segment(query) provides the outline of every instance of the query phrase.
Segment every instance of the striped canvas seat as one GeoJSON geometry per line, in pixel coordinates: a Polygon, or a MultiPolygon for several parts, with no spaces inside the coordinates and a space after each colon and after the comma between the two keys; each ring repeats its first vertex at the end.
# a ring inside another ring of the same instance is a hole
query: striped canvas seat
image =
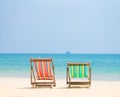
{"type": "Polygon", "coordinates": [[[31,85],[35,86],[46,85],[56,86],[55,79],[54,65],[52,59],[53,58],[32,58],[30,59],[31,65],[31,85]]]}
{"type": "Polygon", "coordinates": [[[36,78],[39,80],[52,80],[53,79],[53,75],[51,71],[51,62],[48,60],[45,60],[41,61],[34,61],[34,65],[36,72],[36,78]]]}
{"type": "Polygon", "coordinates": [[[74,62],[69,62],[67,65],[67,75],[66,79],[67,83],[69,86],[70,87],[72,85],[88,85],[88,88],[90,86],[91,82],[91,71],[90,64],[89,63],[85,63],[77,62],[78,63],[74,62]]]}
{"type": "Polygon", "coordinates": [[[70,71],[70,77],[73,78],[87,78],[88,76],[88,66],[85,66],[81,64],[82,65],[78,64],[80,65],[73,65],[69,66],[69,71],[70,69],[69,73],[70,71]]]}

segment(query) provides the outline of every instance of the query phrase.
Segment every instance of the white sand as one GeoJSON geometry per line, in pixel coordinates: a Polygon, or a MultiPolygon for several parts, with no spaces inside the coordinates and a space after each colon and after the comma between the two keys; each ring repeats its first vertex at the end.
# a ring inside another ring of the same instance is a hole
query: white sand
{"type": "Polygon", "coordinates": [[[56,87],[51,89],[52,88],[47,87],[41,88],[31,88],[30,81],[30,79],[28,78],[0,78],[0,97],[120,97],[120,81],[92,81],[91,87],[89,89],[87,88],[67,88],[66,84],[66,80],[56,80],[57,85],[56,87]]]}

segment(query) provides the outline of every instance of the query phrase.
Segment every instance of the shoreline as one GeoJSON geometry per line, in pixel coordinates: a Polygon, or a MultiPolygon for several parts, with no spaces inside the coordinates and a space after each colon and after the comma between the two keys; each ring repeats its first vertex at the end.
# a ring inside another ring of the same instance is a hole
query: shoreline
{"type": "MultiPolygon", "coordinates": [[[[119,79],[114,79],[110,78],[112,79],[106,78],[94,78],[93,80],[93,78],[90,80],[95,81],[111,81],[109,82],[114,81],[119,82],[120,81],[120,77],[119,79]]],[[[21,78],[25,79],[29,79],[30,81],[30,75],[29,77],[27,76],[0,76],[0,79],[5,78],[10,78],[10,79],[14,78],[18,79],[16,78],[21,79],[19,78],[23,79],[21,78]]],[[[56,80],[65,80],[66,82],[66,77],[56,77],[56,80]]]]}
{"type": "Polygon", "coordinates": [[[47,96],[54,97],[74,97],[72,96],[81,97],[79,96],[84,97],[120,97],[120,81],[98,81],[92,80],[92,81],[91,85],[89,89],[87,88],[68,88],[66,84],[66,80],[61,79],[60,81],[60,79],[56,79],[56,87],[52,88],[52,89],[48,87],[42,88],[43,87],[36,88],[32,88],[31,84],[30,83],[30,78],[11,78],[5,77],[7,78],[1,78],[0,76],[0,91],[3,91],[1,92],[0,93],[0,97],[41,97],[39,96],[44,97],[49,97],[47,96]]]}

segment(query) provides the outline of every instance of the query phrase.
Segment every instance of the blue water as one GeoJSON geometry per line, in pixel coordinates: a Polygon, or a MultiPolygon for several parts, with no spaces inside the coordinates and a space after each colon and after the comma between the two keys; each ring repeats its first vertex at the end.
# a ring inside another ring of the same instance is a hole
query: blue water
{"type": "Polygon", "coordinates": [[[47,58],[51,57],[53,60],[55,67],[55,72],[56,78],[60,78],[65,79],[66,77],[66,70],[67,62],[89,62],[91,63],[92,73],[92,80],[115,80],[120,81],[120,54],[0,54],[0,77],[29,77],[30,75],[30,58],[39,58],[37,57],[44,58],[48,57],[47,58]]]}

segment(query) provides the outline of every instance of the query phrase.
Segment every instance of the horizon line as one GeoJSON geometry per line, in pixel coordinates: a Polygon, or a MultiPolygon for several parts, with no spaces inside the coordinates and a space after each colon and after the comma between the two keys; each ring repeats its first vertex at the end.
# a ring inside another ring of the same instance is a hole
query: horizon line
{"type": "Polygon", "coordinates": [[[0,54],[66,54],[70,55],[68,54],[120,54],[120,53],[32,53],[34,52],[26,53],[21,53],[17,52],[17,53],[16,52],[8,53],[1,53],[0,51],[0,54]]]}

